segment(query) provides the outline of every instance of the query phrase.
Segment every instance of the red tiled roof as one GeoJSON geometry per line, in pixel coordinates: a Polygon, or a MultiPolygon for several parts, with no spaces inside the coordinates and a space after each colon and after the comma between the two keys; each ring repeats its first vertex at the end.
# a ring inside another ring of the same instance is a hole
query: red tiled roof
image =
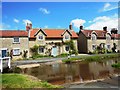
{"type": "Polygon", "coordinates": [[[0,37],[10,37],[23,36],[23,37],[28,36],[28,32],[26,31],[24,31],[20,30],[22,31],[12,30],[1,30],[0,33],[0,37]]]}
{"type": "Polygon", "coordinates": [[[106,33],[108,32],[101,30],[81,30],[81,31],[86,37],[90,37],[93,31],[94,32],[95,32],[97,36],[97,37],[102,38],[104,38],[106,33]]]}
{"type": "Polygon", "coordinates": [[[119,39],[120,39],[120,34],[112,34],[112,38],[119,39]]]}
{"type": "MultiPolygon", "coordinates": [[[[63,37],[62,34],[65,30],[66,29],[42,29],[45,33],[47,35],[46,38],[62,38],[63,37]]],[[[30,38],[35,38],[34,34],[35,35],[39,30],[40,29],[32,29],[30,32],[30,38]]],[[[77,38],[78,37],[76,33],[73,31],[71,31],[72,37],[73,38],[77,38]]]]}

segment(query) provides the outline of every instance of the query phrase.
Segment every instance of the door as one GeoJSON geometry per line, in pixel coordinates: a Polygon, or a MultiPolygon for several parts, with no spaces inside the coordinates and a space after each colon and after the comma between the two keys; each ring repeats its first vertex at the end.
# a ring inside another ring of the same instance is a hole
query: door
{"type": "Polygon", "coordinates": [[[2,58],[7,56],[7,50],[2,50],[2,58]]]}
{"type": "Polygon", "coordinates": [[[51,54],[53,56],[57,56],[58,54],[57,47],[55,46],[53,46],[51,54]]]}

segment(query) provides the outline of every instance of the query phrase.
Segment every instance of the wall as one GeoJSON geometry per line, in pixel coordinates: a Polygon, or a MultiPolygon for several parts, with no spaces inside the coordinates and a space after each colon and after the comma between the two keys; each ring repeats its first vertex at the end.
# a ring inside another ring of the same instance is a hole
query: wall
{"type": "Polygon", "coordinates": [[[17,56],[13,56],[13,59],[17,59],[22,58],[23,54],[24,49],[25,50],[28,50],[29,52],[28,45],[28,37],[19,37],[20,39],[20,43],[13,43],[13,37],[4,37],[6,38],[2,37],[4,38],[0,38],[0,42],[2,42],[2,47],[0,48],[7,48],[10,53],[10,49],[11,50],[15,48],[20,48],[20,52],[22,52],[22,55],[17,56]]]}

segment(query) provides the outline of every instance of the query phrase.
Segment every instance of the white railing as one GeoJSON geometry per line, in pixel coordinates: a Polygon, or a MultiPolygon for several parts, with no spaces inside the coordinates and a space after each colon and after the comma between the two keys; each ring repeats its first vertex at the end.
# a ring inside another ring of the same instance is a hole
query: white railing
{"type": "Polygon", "coordinates": [[[4,58],[0,57],[0,71],[3,72],[3,68],[4,68],[3,66],[3,62],[6,61],[7,63],[7,65],[10,69],[11,65],[11,58],[9,57],[2,57],[4,58]]]}

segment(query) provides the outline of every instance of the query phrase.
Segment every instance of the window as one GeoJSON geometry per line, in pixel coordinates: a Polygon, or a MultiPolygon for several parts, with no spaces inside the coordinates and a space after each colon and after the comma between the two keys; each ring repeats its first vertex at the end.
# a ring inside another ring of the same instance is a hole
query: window
{"type": "Polygon", "coordinates": [[[12,42],[17,43],[21,42],[19,41],[19,37],[14,37],[14,41],[12,42]]]}
{"type": "Polygon", "coordinates": [[[69,51],[69,46],[67,46],[69,45],[65,46],[65,50],[68,51],[69,51]]]}
{"type": "Polygon", "coordinates": [[[92,34],[92,38],[91,36],[92,40],[96,40],[96,35],[94,34],[92,34]]]}
{"type": "Polygon", "coordinates": [[[96,49],[96,45],[92,45],[92,49],[95,50],[96,49]]]}
{"type": "Polygon", "coordinates": [[[44,53],[44,48],[45,47],[41,46],[39,48],[39,53],[44,53]]]}
{"type": "Polygon", "coordinates": [[[43,35],[39,35],[38,38],[38,40],[43,40],[43,35]]]}
{"type": "Polygon", "coordinates": [[[107,49],[110,49],[110,45],[107,45],[107,49]]]}
{"type": "Polygon", "coordinates": [[[13,55],[20,55],[20,49],[13,49],[13,55]]]}
{"type": "Polygon", "coordinates": [[[69,35],[65,35],[65,39],[69,40],[67,39],[69,39],[69,35]]]}

